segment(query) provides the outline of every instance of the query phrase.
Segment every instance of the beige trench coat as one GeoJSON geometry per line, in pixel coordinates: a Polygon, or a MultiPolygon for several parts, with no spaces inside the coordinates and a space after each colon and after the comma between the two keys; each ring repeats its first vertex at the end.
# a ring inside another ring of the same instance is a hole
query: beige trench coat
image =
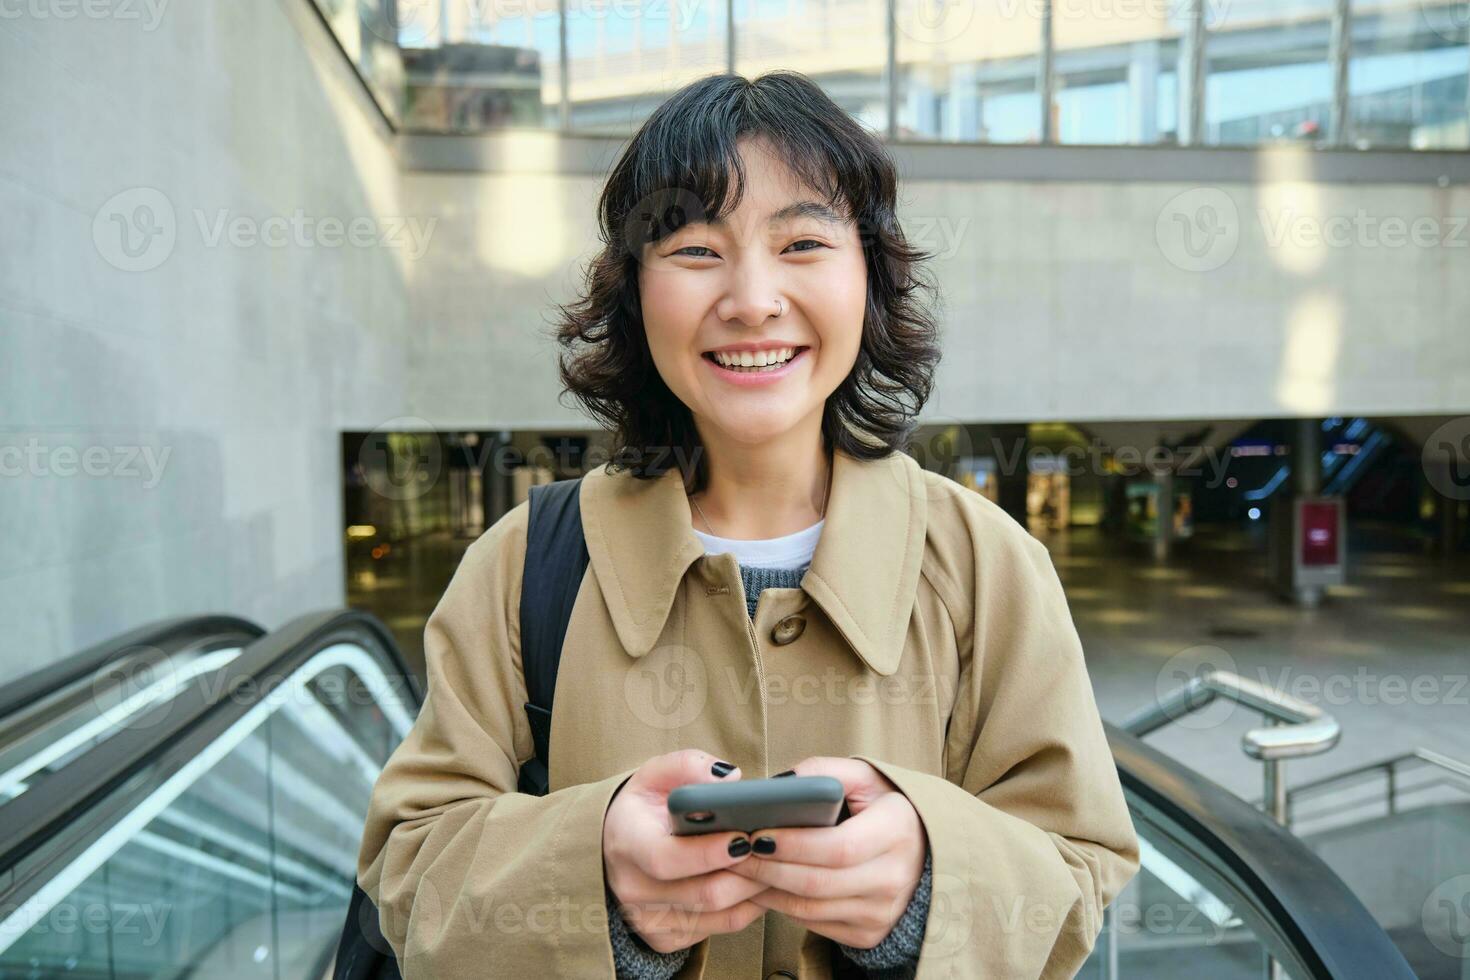
{"type": "MultiPolygon", "coordinates": [[[[646,758],[681,748],[698,747],[741,767],[743,778],[767,777],[813,755],[852,756],[870,762],[906,795],[923,821],[932,857],[933,893],[918,978],[1070,977],[1081,966],[1099,933],[1103,908],[1138,869],[1138,843],[1100,722],[1077,634],[1048,551],[994,503],[896,452],[874,462],[837,451],[825,524],[801,587],[764,591],[751,624],[734,555],[706,555],[694,533],[678,469],[650,482],[596,468],[584,478],[579,498],[590,560],[566,635],[555,700],[548,796],[517,794],[517,766],[533,755],[519,655],[518,603],[529,505],[519,503],[472,544],[425,627],[428,693],[421,714],[376,781],[361,847],[357,880],[380,907],[380,921],[408,979],[470,977],[615,977],[606,916],[601,840],[603,818],[614,791],[646,758]]],[[[696,945],[679,979],[758,980],[782,972],[806,980],[831,977],[835,945],[773,910],[739,933],[715,934],[696,945]]]]}

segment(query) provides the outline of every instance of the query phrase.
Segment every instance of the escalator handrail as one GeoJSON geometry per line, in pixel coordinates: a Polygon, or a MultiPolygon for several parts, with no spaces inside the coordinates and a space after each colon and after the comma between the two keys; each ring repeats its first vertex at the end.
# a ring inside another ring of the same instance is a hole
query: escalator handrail
{"type": "MultiPolygon", "coordinates": [[[[172,699],[155,705],[130,722],[128,726],[70,763],[56,776],[0,806],[0,908],[29,883],[7,873],[136,775],[152,765],[174,772],[230,727],[320,650],[344,641],[375,649],[389,660],[416,712],[424,697],[418,676],[409,670],[390,631],[379,619],[361,610],[341,609],[305,614],[248,645],[239,656],[213,674],[198,677],[172,699]]],[[[119,809],[127,806],[127,800],[114,800],[119,809]]],[[[144,795],[149,787],[137,786],[137,792],[144,795]]]]}
{"type": "MultiPolygon", "coordinates": [[[[1104,725],[1123,787],[1180,829],[1205,861],[1224,873],[1269,915],[1272,923],[1315,976],[1371,975],[1376,978],[1413,980],[1414,975],[1396,947],[1360,901],[1312,850],[1264,814],[1217,784],[1112,725],[1104,725]]],[[[60,774],[0,807],[0,904],[30,884],[7,872],[151,764],[176,770],[218,737],[322,649],[347,640],[375,650],[390,662],[415,710],[424,698],[418,676],[409,670],[389,629],[377,618],[360,610],[338,609],[303,615],[250,644],[207,685],[202,677],[66,767],[60,774]],[[236,696],[248,684],[249,697],[236,696]]]]}
{"type": "Polygon", "coordinates": [[[1211,780],[1167,756],[1114,725],[1104,725],[1124,790],[1143,800],[1181,830],[1184,836],[1201,847],[1199,855],[1241,888],[1260,906],[1315,977],[1371,976],[1385,980],[1414,980],[1415,976],[1401,952],[1359,899],[1313,850],[1264,813],[1211,780]]]}
{"type": "Polygon", "coordinates": [[[4,718],[55,691],[91,675],[114,660],[143,648],[152,648],[166,652],[184,649],[217,636],[238,638],[245,643],[265,635],[265,630],[254,622],[235,616],[220,614],[206,614],[165,619],[140,626],[88,648],[62,660],[6,683],[0,693],[0,718],[4,718]]]}

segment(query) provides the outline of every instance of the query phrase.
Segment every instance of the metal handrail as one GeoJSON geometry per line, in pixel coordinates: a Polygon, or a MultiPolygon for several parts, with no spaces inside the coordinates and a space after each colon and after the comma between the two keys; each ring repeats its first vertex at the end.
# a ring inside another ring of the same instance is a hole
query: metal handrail
{"type": "MultiPolygon", "coordinates": [[[[1376,762],[1360,766],[1302,784],[1288,792],[1287,807],[1288,818],[1292,817],[1299,798],[1323,793],[1339,788],[1343,784],[1381,773],[1386,781],[1386,800],[1388,816],[1396,815],[1397,810],[1396,801],[1399,794],[1398,771],[1401,766],[1411,763],[1432,766],[1447,774],[1451,783],[1457,780],[1466,780],[1461,788],[1470,793],[1470,765],[1438,752],[1423,747],[1376,762]]],[[[1445,781],[1441,779],[1429,785],[1443,785],[1445,781]]],[[[1426,788],[1421,784],[1414,788],[1421,789],[1426,788]]]]}
{"type": "Polygon", "coordinates": [[[1255,710],[1271,721],[1267,727],[1248,730],[1242,738],[1242,750],[1252,758],[1268,762],[1323,753],[1337,744],[1341,731],[1336,720],[1314,705],[1227,671],[1211,670],[1200,674],[1175,691],[1129,716],[1120,727],[1137,736],[1146,735],[1183,716],[1203,708],[1218,698],[1224,698],[1255,710]]]}
{"type": "MultiPolygon", "coordinates": [[[[1412,980],[1414,974],[1395,945],[1353,891],[1309,846],[1237,795],[1144,742],[1104,722],[1111,753],[1134,821],[1164,836],[1151,839],[1160,846],[1167,840],[1184,847],[1200,866],[1190,869],[1256,932],[1263,946],[1282,956],[1284,965],[1294,979],[1371,977],[1375,980],[1412,980]]],[[[1116,977],[1117,936],[1114,906],[1109,906],[1098,942],[1103,944],[1103,977],[1116,977]]]]}
{"type": "MultiPolygon", "coordinates": [[[[1245,755],[1263,762],[1265,811],[1284,828],[1288,821],[1288,800],[1282,767],[1285,760],[1319,754],[1330,750],[1340,740],[1341,730],[1336,720],[1316,706],[1228,671],[1204,671],[1173,692],[1129,716],[1122,724],[1124,730],[1140,738],[1221,698],[1252,708],[1267,719],[1267,727],[1248,730],[1241,739],[1245,755]]],[[[1279,964],[1267,957],[1266,976],[1274,980],[1285,976],[1279,964]]]]}

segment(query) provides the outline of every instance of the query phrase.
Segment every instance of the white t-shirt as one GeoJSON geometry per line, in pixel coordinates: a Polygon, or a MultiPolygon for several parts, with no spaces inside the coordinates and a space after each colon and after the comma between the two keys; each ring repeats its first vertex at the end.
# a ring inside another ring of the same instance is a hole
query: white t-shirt
{"type": "Polygon", "coordinates": [[[741,566],[779,569],[800,568],[810,564],[824,523],[824,518],[812,526],[792,534],[773,538],[743,540],[720,537],[706,533],[695,528],[694,532],[705,548],[707,554],[733,553],[741,566]]]}

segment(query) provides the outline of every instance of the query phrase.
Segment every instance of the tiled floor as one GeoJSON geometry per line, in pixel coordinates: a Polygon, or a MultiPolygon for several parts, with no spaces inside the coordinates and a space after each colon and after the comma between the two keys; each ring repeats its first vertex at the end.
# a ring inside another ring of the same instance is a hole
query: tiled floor
{"type": "MultiPolygon", "coordinates": [[[[1316,704],[1337,718],[1343,730],[1339,744],[1325,755],[1286,763],[1288,786],[1425,746],[1462,760],[1470,760],[1470,555],[1450,560],[1423,553],[1420,542],[1390,528],[1356,527],[1350,535],[1348,585],[1332,588],[1318,609],[1299,608],[1274,597],[1267,589],[1265,541],[1260,536],[1204,531],[1164,564],[1123,543],[1104,538],[1092,529],[1075,529],[1045,538],[1066,590],[1103,717],[1115,723],[1175,687],[1205,661],[1316,704]]],[[[1240,735],[1261,723],[1258,715],[1244,707],[1219,702],[1150,735],[1147,741],[1251,799],[1261,794],[1261,767],[1241,752],[1240,735]]]]}

